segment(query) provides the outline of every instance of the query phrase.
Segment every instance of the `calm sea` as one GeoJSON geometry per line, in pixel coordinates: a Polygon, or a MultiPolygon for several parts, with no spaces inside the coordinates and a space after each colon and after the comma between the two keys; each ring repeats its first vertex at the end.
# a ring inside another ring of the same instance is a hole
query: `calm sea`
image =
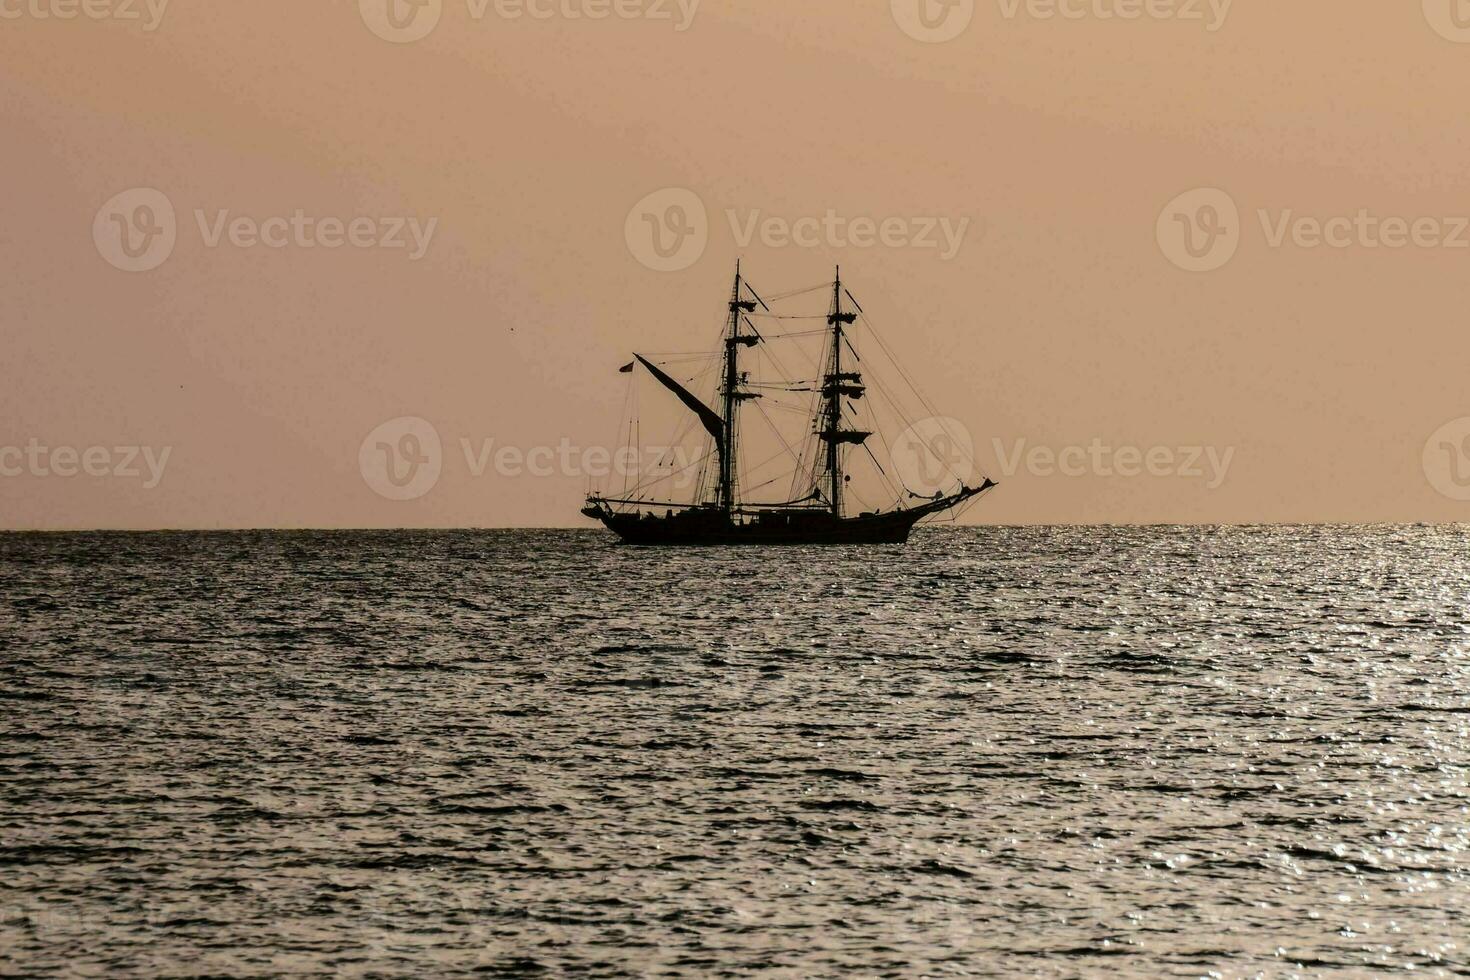
{"type": "Polygon", "coordinates": [[[1247,976],[1463,975],[1470,971],[1470,620],[1470,528],[938,529],[920,532],[908,548],[629,550],[598,531],[0,535],[0,973],[108,976],[328,974],[428,977],[466,973],[614,976],[1247,976]]]}

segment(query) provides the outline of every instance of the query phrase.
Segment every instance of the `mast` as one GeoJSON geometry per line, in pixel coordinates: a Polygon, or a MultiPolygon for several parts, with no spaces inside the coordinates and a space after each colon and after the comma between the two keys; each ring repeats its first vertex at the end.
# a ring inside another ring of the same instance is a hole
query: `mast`
{"type": "Polygon", "coordinates": [[[828,478],[831,513],[838,518],[842,516],[844,476],[842,472],[842,445],[846,443],[861,444],[871,433],[841,429],[843,397],[862,398],[861,374],[843,371],[841,353],[844,340],[843,327],[854,323],[857,315],[842,310],[840,265],[835,274],[832,304],[828,319],[831,330],[831,346],[828,358],[828,370],[822,380],[822,392],[825,398],[820,435],[826,445],[826,474],[828,478]]]}
{"type": "Polygon", "coordinates": [[[735,279],[729,304],[729,317],[725,336],[724,369],[721,390],[721,417],[724,424],[719,446],[719,482],[716,502],[727,516],[734,511],[737,491],[737,432],[736,419],[740,402],[752,396],[739,391],[742,380],[738,365],[738,351],[741,346],[753,346],[757,341],[757,336],[743,336],[741,332],[742,314],[755,311],[755,302],[742,300],[741,293],[743,282],[738,258],[735,279]]]}

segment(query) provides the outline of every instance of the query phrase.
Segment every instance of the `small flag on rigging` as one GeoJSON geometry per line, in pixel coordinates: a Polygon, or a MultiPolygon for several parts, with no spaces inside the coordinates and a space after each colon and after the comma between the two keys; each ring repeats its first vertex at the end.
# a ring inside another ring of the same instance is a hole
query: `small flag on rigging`
{"type": "Polygon", "coordinates": [[[636,362],[629,362],[629,363],[619,368],[619,373],[632,373],[636,362]]]}

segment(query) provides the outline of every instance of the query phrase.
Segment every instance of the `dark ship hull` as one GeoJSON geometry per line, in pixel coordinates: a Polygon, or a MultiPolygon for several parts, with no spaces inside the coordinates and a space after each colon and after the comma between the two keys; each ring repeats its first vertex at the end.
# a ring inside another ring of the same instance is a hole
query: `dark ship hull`
{"type": "Polygon", "coordinates": [[[842,518],[826,510],[811,508],[776,508],[732,515],[715,506],[669,509],[663,514],[616,511],[607,501],[592,497],[582,514],[602,522],[627,544],[695,546],[706,545],[814,545],[905,544],[914,526],[926,516],[951,509],[995,486],[988,479],[980,487],[963,489],[960,493],[908,509],[842,518]]]}
{"type": "Polygon", "coordinates": [[[824,511],[800,511],[774,512],[755,515],[746,522],[730,518],[715,508],[696,508],[668,515],[591,513],[629,545],[794,545],[901,544],[906,542],[913,527],[922,515],[912,510],[839,519],[824,511]]]}

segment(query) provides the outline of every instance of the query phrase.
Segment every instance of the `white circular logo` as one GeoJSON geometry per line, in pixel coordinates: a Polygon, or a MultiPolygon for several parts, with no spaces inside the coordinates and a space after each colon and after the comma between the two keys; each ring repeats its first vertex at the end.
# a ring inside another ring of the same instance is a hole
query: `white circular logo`
{"type": "Polygon", "coordinates": [[[703,255],[709,239],[708,216],[702,200],[691,190],[680,188],[666,188],[647,195],[632,208],[625,221],[625,240],[632,255],[647,268],[662,272],[680,271],[690,267],[703,255]]]}
{"type": "Polygon", "coordinates": [[[891,455],[899,477],[905,489],[914,494],[924,496],[953,492],[962,484],[967,484],[975,472],[973,439],[967,427],[956,419],[944,417],[929,417],[916,422],[901,433],[892,446],[891,455]]]}
{"type": "Polygon", "coordinates": [[[1242,237],[1238,208],[1229,194],[1216,188],[1201,188],[1179,195],[1164,208],[1157,221],[1156,231],[1158,243],[1164,255],[1179,268],[1193,272],[1207,272],[1222,268],[1235,255],[1242,237]]]}
{"type": "Polygon", "coordinates": [[[891,0],[891,9],[894,20],[909,38],[928,43],[942,43],[956,38],[966,30],[972,21],[975,10],[975,0],[891,0]]]}
{"type": "Polygon", "coordinates": [[[1444,38],[1457,43],[1470,43],[1470,7],[1465,0],[1423,0],[1423,11],[1428,22],[1433,29],[1444,38]]]}
{"type": "Polygon", "coordinates": [[[439,23],[443,9],[443,0],[359,0],[359,8],[363,21],[374,34],[386,41],[401,44],[416,42],[429,35],[439,23]]]}
{"type": "Polygon", "coordinates": [[[119,193],[103,205],[96,214],[92,230],[95,244],[100,255],[114,267],[127,272],[146,272],[157,268],[169,258],[177,242],[177,225],[174,207],[166,194],[151,188],[134,188],[119,193]]]}
{"type": "Polygon", "coordinates": [[[1424,474],[1433,488],[1447,498],[1462,501],[1470,501],[1470,417],[1462,417],[1447,423],[1434,433],[1425,444],[1422,455],[1424,474]]]}
{"type": "Polygon", "coordinates": [[[359,450],[360,471],[367,486],[382,497],[396,501],[406,501],[423,497],[436,486],[442,471],[442,446],[439,434],[431,423],[419,417],[401,417],[383,423],[365,438],[359,450]]]}

